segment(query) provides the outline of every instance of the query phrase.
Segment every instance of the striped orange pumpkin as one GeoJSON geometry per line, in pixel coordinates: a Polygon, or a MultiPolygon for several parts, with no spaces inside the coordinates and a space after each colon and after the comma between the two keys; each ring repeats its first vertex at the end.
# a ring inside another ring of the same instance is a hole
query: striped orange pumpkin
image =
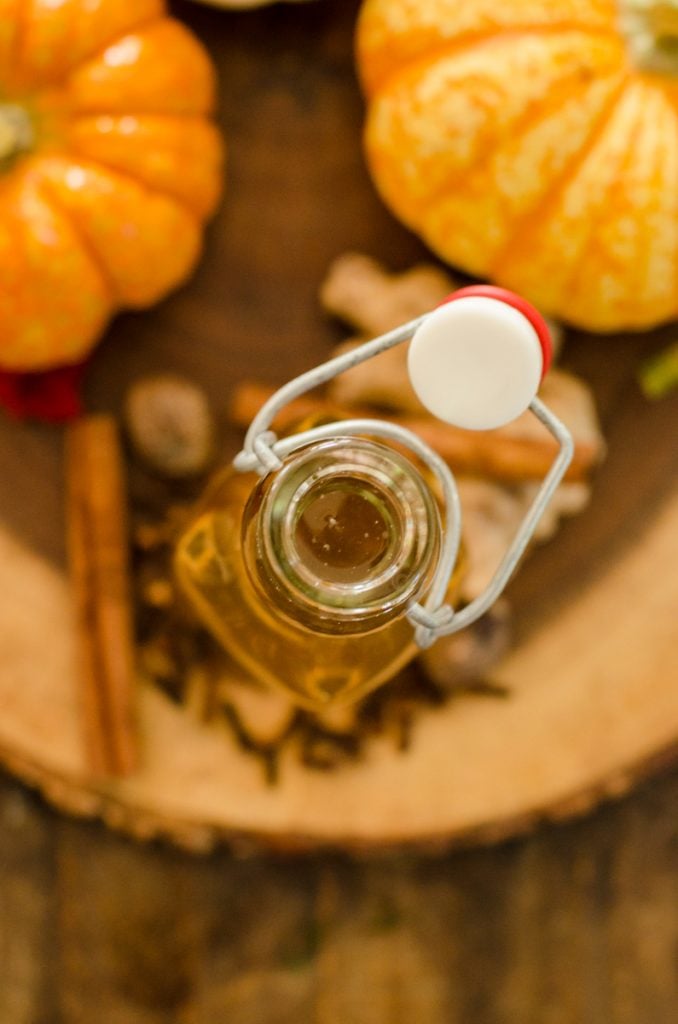
{"type": "Polygon", "coordinates": [[[372,176],[387,205],[444,259],[479,277],[490,278],[527,296],[544,310],[593,331],[646,328],[678,315],[678,60],[671,43],[678,34],[678,0],[365,0],[358,23],[358,63],[368,101],[366,148],[372,176]]]}

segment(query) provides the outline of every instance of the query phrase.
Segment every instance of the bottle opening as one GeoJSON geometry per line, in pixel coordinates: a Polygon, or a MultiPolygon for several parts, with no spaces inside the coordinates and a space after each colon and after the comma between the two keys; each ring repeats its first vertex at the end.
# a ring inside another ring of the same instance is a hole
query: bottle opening
{"type": "Polygon", "coordinates": [[[358,583],[378,571],[388,556],[396,528],[397,509],[388,495],[376,487],[370,480],[350,475],[325,485],[322,481],[311,488],[300,508],[292,536],[293,555],[301,567],[329,585],[358,583]]]}
{"type": "Polygon", "coordinates": [[[414,464],[389,447],[366,439],[349,437],[312,444],[294,453],[277,473],[268,477],[259,485],[251,501],[254,517],[245,516],[245,551],[252,547],[255,582],[286,614],[304,625],[327,632],[363,631],[374,628],[402,613],[425,589],[439,551],[441,530],[437,505],[424,478],[414,464]]]}

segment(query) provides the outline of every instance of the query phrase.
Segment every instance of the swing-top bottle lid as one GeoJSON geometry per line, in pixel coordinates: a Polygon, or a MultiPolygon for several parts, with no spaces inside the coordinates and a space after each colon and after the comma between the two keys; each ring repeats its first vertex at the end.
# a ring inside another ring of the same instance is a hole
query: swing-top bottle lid
{"type": "Polygon", "coordinates": [[[523,413],[534,399],[551,360],[551,346],[548,326],[536,309],[517,295],[496,286],[474,286],[457,291],[427,317],[413,335],[408,354],[408,371],[414,391],[428,411],[443,421],[471,430],[486,430],[504,425],[523,413]]]}

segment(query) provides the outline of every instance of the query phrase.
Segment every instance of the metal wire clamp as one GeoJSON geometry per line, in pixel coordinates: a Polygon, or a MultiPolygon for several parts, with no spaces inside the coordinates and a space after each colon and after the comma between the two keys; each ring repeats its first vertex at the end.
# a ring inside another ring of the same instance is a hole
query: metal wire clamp
{"type": "MultiPolygon", "coordinates": [[[[241,472],[256,472],[262,477],[281,468],[284,459],[294,451],[313,442],[340,436],[369,435],[397,442],[412,451],[436,476],[442,488],[445,530],[437,564],[424,603],[412,602],[406,613],[415,630],[416,644],[427,649],[438,637],[458,632],[482,616],[501,595],[533,536],[537,524],[563,478],[573,456],[574,446],[569,431],[535,394],[527,402],[519,397],[522,408],[510,411],[509,420],[527,408],[556,440],[559,451],[490,582],[479,596],[458,611],[444,600],[458,556],[462,530],[462,510],[454,475],[442,458],[413,432],[397,424],[370,418],[349,419],[325,424],[279,439],[269,427],[279,412],[293,400],[355,366],[411,339],[410,375],[421,400],[436,415],[447,400],[447,391],[440,391],[441,371],[437,358],[448,355],[451,336],[460,339],[468,356],[470,335],[476,358],[470,369],[486,373],[488,360],[500,372],[511,352],[506,337],[517,339],[513,352],[526,361],[523,377],[535,392],[550,360],[546,325],[536,310],[516,295],[490,286],[476,286],[455,292],[443,306],[299,375],[276,391],[255,416],[247,432],[242,451],[234,458],[234,468],[241,472]],[[540,359],[536,382],[531,368],[534,357],[540,359]],[[414,343],[421,339],[418,355],[413,359],[414,343]]],[[[483,395],[492,420],[498,400],[491,390],[483,395]]],[[[468,402],[468,388],[458,401],[468,402]]],[[[513,393],[503,397],[511,407],[513,393]]],[[[476,411],[471,401],[471,420],[476,411]]]]}

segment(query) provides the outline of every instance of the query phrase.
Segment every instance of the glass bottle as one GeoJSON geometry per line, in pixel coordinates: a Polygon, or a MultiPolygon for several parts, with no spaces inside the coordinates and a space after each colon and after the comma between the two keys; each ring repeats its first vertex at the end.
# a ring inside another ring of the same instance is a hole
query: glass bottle
{"type": "Polygon", "coordinates": [[[536,396],[551,357],[548,327],[538,312],[520,297],[493,286],[479,285],[457,291],[438,309],[314,368],[280,388],[255,415],[234,465],[216,480],[178,544],[175,567],[181,586],[199,615],[237,661],[261,682],[282,688],[300,704],[314,708],[357,699],[393,676],[420,648],[469,625],[486,612],[505,587],[572,458],[573,444],[568,431],[536,396]],[[428,412],[445,422],[474,431],[499,427],[529,409],[558,443],[558,453],[494,575],[481,594],[460,610],[453,609],[458,582],[461,509],[453,475],[439,455],[402,425],[365,418],[321,424],[279,440],[269,426],[287,403],[340,373],[408,340],[408,368],[411,385],[428,412]],[[424,476],[401,449],[413,452],[426,468],[424,476]],[[433,481],[445,511],[444,536],[433,481]]]}
{"type": "Polygon", "coordinates": [[[263,683],[284,688],[298,703],[312,708],[356,699],[392,677],[416,654],[413,627],[405,616],[406,608],[426,590],[439,554],[441,539],[440,513],[429,484],[414,463],[389,446],[363,437],[337,437],[301,447],[283,463],[282,468],[261,480],[253,474],[227,469],[216,479],[179,542],[176,553],[176,570],[180,585],[204,623],[247,671],[263,683]]]}

